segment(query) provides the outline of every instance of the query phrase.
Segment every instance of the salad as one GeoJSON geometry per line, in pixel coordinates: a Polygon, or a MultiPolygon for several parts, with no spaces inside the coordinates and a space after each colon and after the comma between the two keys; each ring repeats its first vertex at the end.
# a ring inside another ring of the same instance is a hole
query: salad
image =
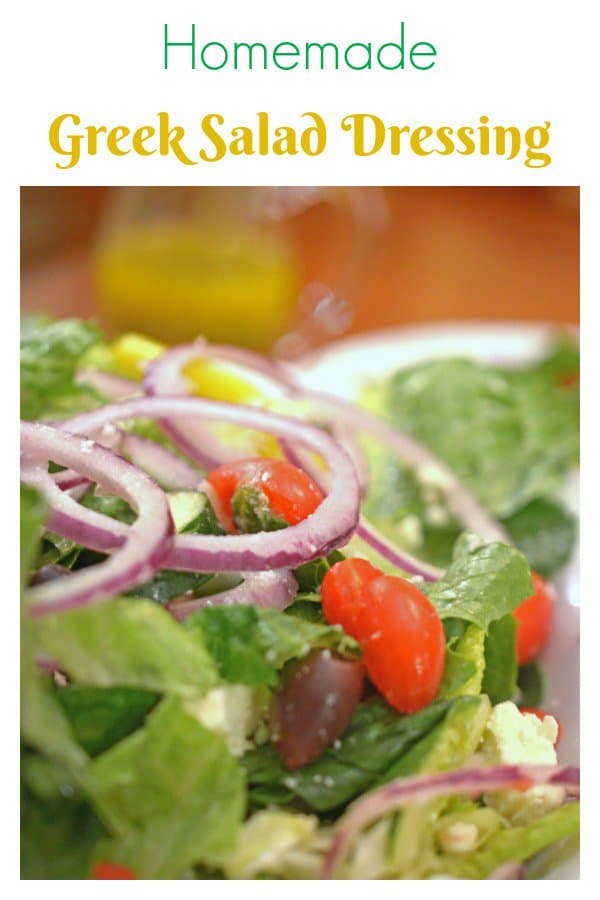
{"type": "Polygon", "coordinates": [[[24,319],[21,346],[21,831],[23,879],[535,879],[577,848],[579,828],[579,769],[556,760],[561,724],[543,710],[543,674],[538,658],[550,636],[555,595],[549,579],[570,558],[577,523],[557,498],[578,453],[578,354],[572,343],[561,339],[537,364],[511,369],[454,359],[425,362],[366,387],[357,405],[301,387],[291,368],[244,350],[199,342],[168,348],[137,334],[108,341],[91,321],[24,319]]]}

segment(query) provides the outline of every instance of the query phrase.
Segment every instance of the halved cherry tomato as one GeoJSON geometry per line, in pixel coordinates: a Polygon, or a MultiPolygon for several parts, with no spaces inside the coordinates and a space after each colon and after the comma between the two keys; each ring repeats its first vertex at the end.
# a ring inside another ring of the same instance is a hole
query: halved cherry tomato
{"type": "Polygon", "coordinates": [[[445,658],[445,633],[437,612],[426,596],[412,583],[396,576],[385,575],[365,560],[353,559],[339,562],[330,569],[323,580],[321,588],[324,615],[329,624],[339,624],[358,641],[363,651],[363,660],[369,677],[391,706],[405,713],[412,713],[429,704],[437,694],[443,673],[445,658]]]}
{"type": "Polygon", "coordinates": [[[547,715],[551,715],[556,720],[558,728],[557,737],[556,736],[555,746],[559,745],[562,735],[562,728],[561,724],[556,715],[547,713],[545,711],[535,708],[526,708],[520,707],[521,713],[526,713],[534,715],[542,722],[547,715]]]}
{"type": "Polygon", "coordinates": [[[538,574],[532,572],[532,578],[534,589],[534,594],[525,600],[514,612],[517,622],[516,645],[518,665],[524,665],[537,657],[546,644],[551,634],[553,613],[553,591],[538,574]]]}
{"type": "Polygon", "coordinates": [[[412,583],[396,576],[385,575],[366,584],[365,592],[366,612],[361,618],[359,642],[363,650],[363,660],[370,678],[391,706],[404,713],[412,713],[426,706],[435,698],[442,678],[445,660],[445,634],[439,615],[427,597],[412,583]]]}
{"type": "Polygon", "coordinates": [[[136,880],[137,876],[135,875],[126,867],[116,863],[106,862],[100,862],[93,864],[91,874],[92,879],[97,880],[136,880]]]}
{"type": "Polygon", "coordinates": [[[231,502],[234,494],[239,487],[247,485],[254,485],[264,493],[273,512],[291,525],[295,524],[307,518],[319,505],[323,499],[323,494],[314,481],[304,472],[284,459],[252,458],[225,464],[212,471],[208,479],[219,495],[227,512],[231,515],[231,502]]]}
{"type": "Polygon", "coordinates": [[[337,563],[326,573],[321,586],[321,592],[323,612],[328,623],[334,625],[341,625],[346,633],[360,641],[359,623],[365,608],[364,590],[367,584],[383,575],[382,571],[366,560],[360,558],[344,559],[337,563]]]}

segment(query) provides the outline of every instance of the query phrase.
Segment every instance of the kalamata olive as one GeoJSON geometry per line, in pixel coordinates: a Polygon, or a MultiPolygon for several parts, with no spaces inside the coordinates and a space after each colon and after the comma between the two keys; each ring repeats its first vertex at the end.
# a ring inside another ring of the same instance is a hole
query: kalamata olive
{"type": "Polygon", "coordinates": [[[30,581],[31,586],[43,584],[71,574],[71,570],[60,565],[54,564],[49,564],[44,566],[32,574],[30,581]]]}
{"type": "Polygon", "coordinates": [[[346,660],[336,656],[328,650],[313,652],[290,667],[284,674],[280,690],[274,695],[271,706],[271,721],[274,740],[286,768],[293,769],[302,767],[317,757],[342,735],[361,696],[363,684],[363,667],[361,663],[346,660]]]}

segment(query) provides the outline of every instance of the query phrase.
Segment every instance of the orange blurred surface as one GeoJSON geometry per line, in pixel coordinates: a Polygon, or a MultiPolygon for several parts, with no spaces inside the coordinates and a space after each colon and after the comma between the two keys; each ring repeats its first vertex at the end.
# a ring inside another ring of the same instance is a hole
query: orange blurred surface
{"type": "MultiPolygon", "coordinates": [[[[577,323],[579,319],[579,213],[577,188],[431,188],[385,188],[389,226],[377,237],[362,278],[355,285],[354,316],[350,333],[416,322],[475,319],[511,319],[577,323]]],[[[99,315],[90,273],[91,247],[107,189],[95,188],[60,189],[59,207],[69,212],[72,222],[56,232],[50,249],[35,251],[35,242],[25,228],[22,273],[22,310],[41,310],[60,315],[99,315]]],[[[303,280],[332,280],[348,245],[347,227],[333,208],[320,204],[300,214],[289,227],[298,250],[303,280]]],[[[23,197],[23,208],[43,210],[51,188],[24,188],[22,192],[34,192],[23,197]]]]}

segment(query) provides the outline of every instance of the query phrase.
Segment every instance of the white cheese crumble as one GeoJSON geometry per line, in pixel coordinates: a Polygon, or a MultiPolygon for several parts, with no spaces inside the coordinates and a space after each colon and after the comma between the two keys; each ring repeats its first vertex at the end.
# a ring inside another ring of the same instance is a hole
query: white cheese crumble
{"type": "MultiPolygon", "coordinates": [[[[514,703],[507,701],[494,707],[487,723],[481,748],[488,762],[492,764],[556,764],[557,758],[554,744],[558,734],[558,726],[555,719],[547,714],[541,722],[536,715],[521,712],[514,703]]],[[[564,789],[556,786],[540,785],[523,792],[513,791],[490,794],[485,801],[515,823],[522,824],[537,818],[559,805],[564,798],[564,789]]]]}

